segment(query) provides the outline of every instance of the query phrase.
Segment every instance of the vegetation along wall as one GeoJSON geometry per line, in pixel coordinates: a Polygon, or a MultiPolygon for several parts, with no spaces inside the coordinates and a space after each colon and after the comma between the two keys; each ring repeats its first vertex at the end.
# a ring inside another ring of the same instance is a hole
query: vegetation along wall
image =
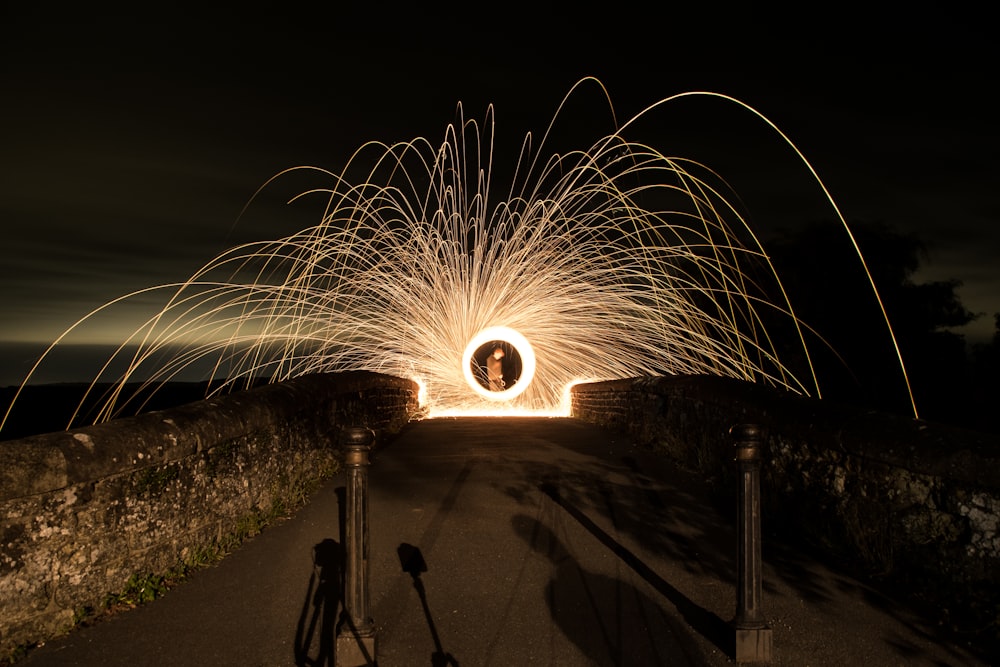
{"type": "Polygon", "coordinates": [[[763,534],[778,532],[802,537],[871,580],[888,585],[935,612],[956,631],[978,634],[977,639],[997,642],[1000,617],[1000,436],[938,425],[904,417],[846,407],[714,376],[625,380],[579,385],[572,389],[572,415],[624,432],[715,481],[718,489],[734,503],[737,480],[734,445],[727,432],[734,423],[757,423],[763,430],[761,477],[763,534]]]}
{"type": "Polygon", "coordinates": [[[400,429],[418,410],[416,383],[368,372],[305,376],[288,382],[90,427],[0,442],[0,660],[17,649],[64,632],[111,596],[133,588],[152,574],[162,575],[230,548],[284,508],[294,506],[323,478],[340,468],[336,440],[342,426],[367,426],[380,435],[400,429]]]}

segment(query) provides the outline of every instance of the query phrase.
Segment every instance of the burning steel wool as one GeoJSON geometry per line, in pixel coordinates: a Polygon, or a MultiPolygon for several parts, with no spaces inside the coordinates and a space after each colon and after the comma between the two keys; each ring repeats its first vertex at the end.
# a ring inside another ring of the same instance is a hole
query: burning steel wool
{"type": "MultiPolygon", "coordinates": [[[[238,246],[220,254],[182,283],[157,286],[120,298],[131,299],[164,289],[173,295],[159,313],[139,324],[118,351],[126,372],[94,380],[118,384],[103,400],[98,420],[114,418],[130,403],[122,388],[140,378],[148,387],[171,381],[191,365],[209,363],[213,392],[225,392],[259,379],[277,382],[308,373],[366,370],[412,378],[420,382],[431,415],[464,413],[562,413],[568,386],[576,382],[667,374],[709,374],[768,384],[802,394],[819,395],[821,387],[809,361],[809,346],[823,343],[798,320],[764,249],[736,207],[726,183],[706,166],[627,139],[629,128],[642,114],[579,150],[546,155],[546,135],[535,151],[526,140],[503,193],[495,191],[493,153],[496,120],[491,107],[482,123],[464,119],[462,106],[440,145],[421,138],[393,145],[371,142],[361,147],[339,173],[308,167],[328,177],[328,188],[301,193],[325,200],[315,225],[284,238],[238,246]],[[798,367],[788,366],[779,343],[794,342],[798,367]]],[[[687,93],[713,96],[764,117],[735,99],[711,93],[687,93]]],[[[104,307],[85,316],[63,336],[102,314],[104,307]]],[[[647,108],[644,113],[677,98],[669,98],[647,108]]]]}

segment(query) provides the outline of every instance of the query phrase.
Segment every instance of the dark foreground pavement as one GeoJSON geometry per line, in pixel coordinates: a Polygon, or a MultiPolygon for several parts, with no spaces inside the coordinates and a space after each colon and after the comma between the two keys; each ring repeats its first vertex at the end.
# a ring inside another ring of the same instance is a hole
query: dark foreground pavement
{"type": "MultiPolygon", "coordinates": [[[[731,620],[735,609],[735,510],[720,512],[710,504],[705,483],[633,447],[628,439],[571,419],[431,419],[413,425],[375,454],[370,470],[370,609],[378,629],[379,666],[662,665],[733,665],[731,620]],[[421,562],[425,567],[409,575],[402,565],[421,562]]],[[[292,518],[267,529],[216,566],[196,573],[157,601],[77,631],[31,652],[18,666],[81,665],[330,665],[340,597],[334,582],[341,563],[339,553],[343,476],[329,482],[292,518]]],[[[764,554],[764,610],[773,630],[773,666],[986,665],[959,647],[936,637],[931,626],[907,609],[854,580],[793,551],[767,543],[764,554]]]]}

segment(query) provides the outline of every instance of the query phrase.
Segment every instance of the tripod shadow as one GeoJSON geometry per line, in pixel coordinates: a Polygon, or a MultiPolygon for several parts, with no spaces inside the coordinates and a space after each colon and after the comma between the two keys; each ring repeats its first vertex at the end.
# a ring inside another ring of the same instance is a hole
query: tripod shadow
{"type": "Polygon", "coordinates": [[[305,599],[296,632],[295,647],[295,664],[300,667],[333,667],[335,626],[341,601],[343,558],[341,546],[337,541],[328,538],[313,547],[313,571],[310,578],[305,599]],[[315,659],[308,656],[314,641],[318,636],[318,649],[315,659]]]}
{"type": "Polygon", "coordinates": [[[444,651],[428,605],[425,588],[420,575],[427,571],[427,565],[419,548],[403,542],[397,549],[397,553],[403,572],[410,574],[422,605],[423,609],[435,647],[431,657],[431,667],[459,667],[457,660],[451,655],[444,651]]]}
{"type": "Polygon", "coordinates": [[[334,667],[334,645],[336,625],[343,594],[345,558],[343,547],[344,541],[346,502],[346,487],[339,487],[334,490],[338,498],[339,542],[329,537],[312,547],[313,567],[299,620],[297,624],[294,645],[295,664],[299,667],[334,667]],[[309,654],[318,638],[316,658],[311,658],[309,654]]]}

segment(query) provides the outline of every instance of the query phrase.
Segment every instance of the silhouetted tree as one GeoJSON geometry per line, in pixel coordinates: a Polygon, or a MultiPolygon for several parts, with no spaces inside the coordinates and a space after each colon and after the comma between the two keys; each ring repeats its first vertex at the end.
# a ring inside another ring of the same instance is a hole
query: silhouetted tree
{"type": "Polygon", "coordinates": [[[852,223],[850,227],[864,258],[864,264],[840,223],[818,223],[783,232],[766,245],[799,317],[833,347],[812,346],[825,397],[903,413],[911,410],[897,356],[886,322],[870,283],[874,281],[903,358],[921,417],[943,421],[956,421],[967,399],[967,363],[964,337],[948,329],[965,325],[977,317],[963,306],[955,292],[960,283],[956,280],[915,283],[913,277],[927,253],[923,244],[914,234],[902,234],[883,223],[852,223]]]}
{"type": "Polygon", "coordinates": [[[1000,421],[995,417],[996,406],[1000,404],[1000,331],[1000,313],[994,314],[995,330],[991,343],[983,343],[973,346],[971,360],[970,386],[972,391],[972,398],[969,402],[970,406],[966,421],[969,425],[980,430],[995,432],[1000,432],[1000,421]]]}

